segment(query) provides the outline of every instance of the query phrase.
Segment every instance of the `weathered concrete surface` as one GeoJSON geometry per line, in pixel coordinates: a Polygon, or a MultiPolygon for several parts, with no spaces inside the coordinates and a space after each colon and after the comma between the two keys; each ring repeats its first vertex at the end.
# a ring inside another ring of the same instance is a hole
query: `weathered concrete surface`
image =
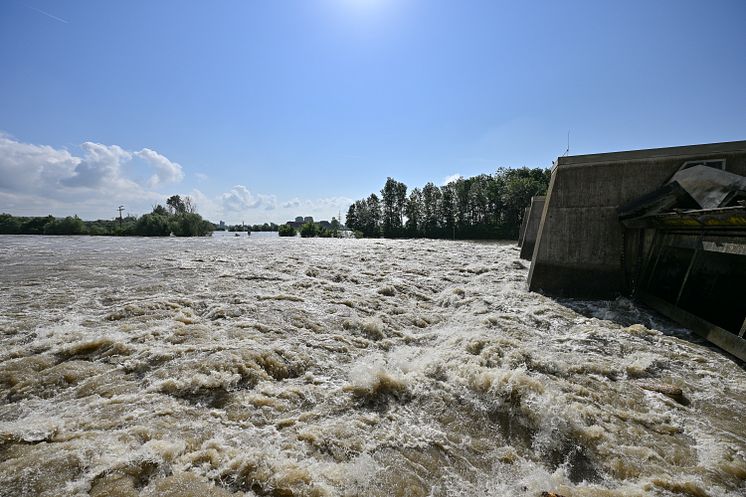
{"type": "Polygon", "coordinates": [[[527,260],[531,260],[535,245],[545,203],[545,196],[534,196],[531,201],[521,248],[520,258],[527,260]]]}
{"type": "Polygon", "coordinates": [[[519,232],[518,246],[521,247],[523,242],[523,240],[525,233],[526,226],[530,209],[530,205],[524,209],[524,212],[519,232]]]}
{"type": "Polygon", "coordinates": [[[558,296],[582,296],[605,297],[627,292],[623,265],[624,229],[618,220],[617,207],[661,187],[686,161],[705,159],[726,159],[725,171],[746,176],[746,141],[721,143],[579,156],[560,157],[552,175],[546,199],[546,208],[540,224],[528,280],[528,289],[558,296]]]}

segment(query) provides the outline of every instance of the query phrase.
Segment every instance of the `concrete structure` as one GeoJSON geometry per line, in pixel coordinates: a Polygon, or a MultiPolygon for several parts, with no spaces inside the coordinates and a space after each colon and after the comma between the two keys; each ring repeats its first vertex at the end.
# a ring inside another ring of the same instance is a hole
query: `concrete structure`
{"type": "Polygon", "coordinates": [[[553,171],[537,238],[528,279],[529,290],[558,296],[593,297],[609,297],[631,291],[625,275],[625,268],[634,261],[625,261],[625,231],[618,218],[617,208],[640,196],[658,189],[678,170],[690,161],[722,160],[726,171],[746,176],[746,141],[576,156],[560,157],[553,171]]]}
{"type": "Polygon", "coordinates": [[[533,196],[528,211],[528,216],[525,223],[525,229],[521,246],[520,257],[525,260],[531,260],[536,242],[545,202],[545,196],[533,196]]]}
{"type": "Polygon", "coordinates": [[[294,221],[289,221],[284,224],[291,226],[295,229],[298,230],[305,224],[309,222],[313,223],[313,216],[307,216],[305,217],[301,216],[297,216],[294,221]]]}
{"type": "Polygon", "coordinates": [[[530,210],[530,205],[524,209],[521,225],[519,231],[518,247],[522,246],[524,236],[530,210]]]}
{"type": "MultiPolygon", "coordinates": [[[[552,175],[528,277],[528,289],[556,296],[591,297],[611,297],[621,294],[633,295],[662,313],[690,328],[725,350],[746,361],[746,299],[744,289],[746,278],[746,141],[559,158],[552,175]]],[[[523,249],[527,246],[529,230],[527,226],[523,249]]]]}
{"type": "MultiPolygon", "coordinates": [[[[726,202],[726,206],[704,209],[673,208],[665,212],[654,212],[623,220],[628,240],[635,240],[625,248],[625,260],[640,261],[626,267],[627,280],[631,283],[634,296],[660,312],[690,328],[725,350],[746,361],[746,295],[743,290],[746,279],[746,203],[738,199],[734,202],[726,202]]],[[[733,192],[746,194],[746,186],[733,183],[733,192]]],[[[737,176],[737,182],[743,184],[746,178],[737,176]]],[[[680,205],[689,201],[685,196],[680,205]]],[[[657,205],[653,205],[652,211],[657,210],[657,205]]]]}

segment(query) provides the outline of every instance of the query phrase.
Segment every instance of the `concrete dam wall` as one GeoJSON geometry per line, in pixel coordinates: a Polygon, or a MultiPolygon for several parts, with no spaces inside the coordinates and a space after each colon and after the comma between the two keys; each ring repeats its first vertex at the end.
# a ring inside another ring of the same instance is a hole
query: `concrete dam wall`
{"type": "Polygon", "coordinates": [[[531,260],[537,237],[540,223],[545,203],[545,196],[534,196],[528,209],[527,210],[528,214],[525,220],[525,227],[522,239],[520,257],[525,260],[531,260]]]}
{"type": "Polygon", "coordinates": [[[529,214],[521,254],[533,258],[528,278],[528,289],[553,296],[611,298],[620,295],[634,295],[670,317],[699,332],[715,343],[746,360],[746,296],[741,287],[746,278],[746,190],[742,186],[746,176],[746,141],[564,157],[560,157],[553,171],[543,211],[540,218],[533,252],[526,252],[534,208],[529,214]],[[619,214],[626,209],[626,219],[619,214]]]}
{"type": "Polygon", "coordinates": [[[521,225],[519,231],[518,247],[521,247],[523,242],[526,226],[528,219],[530,208],[530,206],[524,209],[521,225]]]}

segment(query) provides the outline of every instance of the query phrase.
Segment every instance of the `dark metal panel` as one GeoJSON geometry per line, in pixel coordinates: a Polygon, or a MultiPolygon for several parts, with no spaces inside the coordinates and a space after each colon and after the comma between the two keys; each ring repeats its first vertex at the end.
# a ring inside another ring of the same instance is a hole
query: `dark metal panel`
{"type": "Polygon", "coordinates": [[[646,304],[672,319],[691,329],[704,338],[726,351],[744,361],[746,361],[746,340],[688,312],[653,295],[643,292],[639,292],[639,298],[646,304]]]}

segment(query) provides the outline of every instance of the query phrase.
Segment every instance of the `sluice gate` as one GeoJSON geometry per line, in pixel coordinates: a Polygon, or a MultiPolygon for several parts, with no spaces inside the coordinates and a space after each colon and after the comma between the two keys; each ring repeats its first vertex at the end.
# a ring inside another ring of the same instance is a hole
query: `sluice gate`
{"type": "Polygon", "coordinates": [[[530,290],[557,296],[606,298],[621,294],[635,297],[741,359],[746,359],[746,141],[560,158],[553,172],[536,238],[528,284],[530,290]]]}

